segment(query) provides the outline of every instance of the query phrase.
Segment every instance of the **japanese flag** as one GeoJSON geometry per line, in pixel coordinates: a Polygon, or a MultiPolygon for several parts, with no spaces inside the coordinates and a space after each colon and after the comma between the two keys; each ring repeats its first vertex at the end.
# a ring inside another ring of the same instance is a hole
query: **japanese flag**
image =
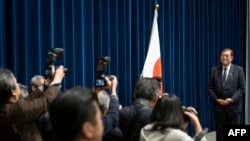
{"type": "Polygon", "coordinates": [[[158,14],[157,12],[158,8],[155,8],[154,15],[153,24],[152,26],[151,35],[149,43],[147,55],[142,72],[141,77],[146,78],[155,78],[159,80],[160,80],[161,84],[161,93],[162,91],[162,80],[161,82],[162,76],[162,67],[161,60],[160,45],[158,29],[158,25],[157,20],[158,14]]]}

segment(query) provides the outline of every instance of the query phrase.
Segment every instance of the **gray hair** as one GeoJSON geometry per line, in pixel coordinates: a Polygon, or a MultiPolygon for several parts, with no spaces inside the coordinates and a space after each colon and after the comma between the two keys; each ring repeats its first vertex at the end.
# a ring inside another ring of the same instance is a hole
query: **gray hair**
{"type": "Polygon", "coordinates": [[[137,98],[139,98],[147,100],[152,100],[154,96],[158,94],[160,91],[160,85],[159,81],[154,78],[142,78],[136,83],[134,91],[134,96],[137,98]]]}
{"type": "Polygon", "coordinates": [[[33,86],[38,87],[40,85],[42,85],[38,83],[41,83],[38,81],[45,78],[41,75],[35,75],[31,78],[30,85],[33,86]]]}
{"type": "Polygon", "coordinates": [[[7,103],[12,94],[11,89],[16,89],[16,86],[14,80],[15,77],[11,70],[0,68],[0,104],[2,104],[7,103]]]}
{"type": "Polygon", "coordinates": [[[97,95],[99,104],[99,106],[102,112],[104,112],[106,106],[108,109],[110,102],[110,97],[108,93],[106,91],[102,90],[100,91],[99,91],[97,95]]]}
{"type": "Polygon", "coordinates": [[[19,82],[20,92],[20,99],[26,98],[27,97],[29,93],[28,92],[28,87],[20,83],[19,82]]]}

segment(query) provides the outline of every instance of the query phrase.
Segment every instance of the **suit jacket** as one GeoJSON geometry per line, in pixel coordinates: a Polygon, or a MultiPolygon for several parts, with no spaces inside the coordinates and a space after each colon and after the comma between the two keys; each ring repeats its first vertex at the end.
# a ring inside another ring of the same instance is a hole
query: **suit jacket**
{"type": "Polygon", "coordinates": [[[43,93],[39,92],[41,91],[35,91],[37,92],[31,94],[28,98],[24,99],[21,99],[14,103],[7,103],[3,105],[0,105],[0,138],[1,140],[12,141],[17,141],[16,137],[17,137],[13,129],[14,126],[16,130],[17,130],[20,136],[22,141],[42,141],[42,138],[35,124],[35,120],[41,115],[47,111],[48,107],[52,101],[60,92],[60,91],[59,87],[55,86],[51,86],[43,93]],[[10,122],[14,125],[12,128],[10,122]]]}
{"type": "Polygon", "coordinates": [[[139,141],[140,133],[141,129],[150,122],[150,117],[152,112],[152,108],[149,107],[149,101],[142,99],[137,99],[134,103],[133,105],[125,107],[120,110],[120,115],[119,124],[123,135],[124,141],[139,141]]]}
{"type": "Polygon", "coordinates": [[[111,95],[110,99],[110,103],[108,111],[102,118],[103,122],[104,130],[104,136],[114,129],[114,127],[118,126],[119,118],[119,104],[118,97],[115,95],[111,95]]]}
{"type": "Polygon", "coordinates": [[[228,74],[227,79],[224,85],[223,86],[222,79],[222,73],[223,69],[222,65],[212,68],[211,74],[210,77],[208,84],[208,91],[209,95],[214,103],[215,112],[216,111],[221,111],[225,109],[225,108],[230,112],[236,113],[241,112],[242,108],[241,107],[242,96],[243,97],[245,93],[245,78],[243,68],[239,66],[231,64],[230,70],[229,70],[228,74]],[[232,98],[233,102],[227,106],[222,106],[218,103],[215,101],[219,98],[221,99],[232,98]]]}

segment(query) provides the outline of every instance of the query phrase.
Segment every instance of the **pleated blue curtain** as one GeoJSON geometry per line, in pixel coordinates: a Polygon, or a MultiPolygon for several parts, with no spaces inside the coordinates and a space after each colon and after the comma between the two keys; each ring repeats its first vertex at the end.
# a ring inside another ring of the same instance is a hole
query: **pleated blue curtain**
{"type": "Polygon", "coordinates": [[[93,86],[96,68],[96,61],[99,56],[111,56],[111,62],[107,65],[106,75],[113,74],[117,75],[119,82],[118,95],[123,106],[130,105],[133,101],[132,95],[135,82],[139,79],[146,56],[153,18],[154,6],[157,2],[160,6],[158,13],[158,21],[163,71],[163,91],[177,94],[182,100],[184,105],[191,105],[197,108],[203,125],[209,127],[212,131],[214,127],[212,108],[207,92],[207,83],[211,67],[219,64],[219,58],[221,49],[226,48],[232,48],[235,54],[234,63],[245,67],[245,8],[246,0],[143,0],[0,0],[0,66],[11,69],[15,74],[19,82],[28,85],[31,77],[36,74],[43,74],[48,48],[59,47],[64,49],[64,55],[57,58],[56,65],[62,64],[69,69],[68,73],[63,84],[63,89],[78,85],[89,87],[93,86]]]}

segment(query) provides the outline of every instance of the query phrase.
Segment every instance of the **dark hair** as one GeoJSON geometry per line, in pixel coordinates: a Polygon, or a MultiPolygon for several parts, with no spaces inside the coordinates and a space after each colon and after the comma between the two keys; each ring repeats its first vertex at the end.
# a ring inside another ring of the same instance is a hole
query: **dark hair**
{"type": "Polygon", "coordinates": [[[155,95],[159,93],[160,89],[160,85],[159,81],[155,80],[157,79],[151,78],[142,78],[136,83],[134,91],[134,94],[136,98],[140,98],[148,100],[152,100],[155,95]]]}
{"type": "Polygon", "coordinates": [[[84,122],[89,121],[93,123],[94,124],[96,124],[95,117],[96,113],[97,113],[96,109],[94,105],[94,101],[98,102],[97,101],[97,98],[95,93],[94,93],[89,89],[78,86],[72,88],[65,91],[56,98],[52,103],[49,109],[50,118],[56,137],[61,141],[63,141],[74,140],[78,135],[81,131],[81,127],[84,122]]]}
{"type": "Polygon", "coordinates": [[[185,122],[184,121],[183,114],[182,103],[181,101],[176,95],[172,94],[167,94],[169,95],[164,95],[160,98],[158,100],[155,107],[154,108],[151,117],[151,122],[155,122],[154,126],[151,128],[154,130],[161,130],[163,133],[165,129],[170,127],[171,128],[179,129],[184,130],[183,126],[185,122]]]}
{"type": "Polygon", "coordinates": [[[233,50],[229,48],[226,48],[222,50],[221,53],[221,54],[226,51],[230,51],[231,52],[231,56],[233,56],[234,55],[233,50]]]}
{"type": "Polygon", "coordinates": [[[14,76],[12,72],[10,70],[6,69],[0,68],[0,104],[4,104],[8,102],[10,97],[11,97],[12,94],[11,89],[15,89],[16,88],[14,80],[14,76]]]}

